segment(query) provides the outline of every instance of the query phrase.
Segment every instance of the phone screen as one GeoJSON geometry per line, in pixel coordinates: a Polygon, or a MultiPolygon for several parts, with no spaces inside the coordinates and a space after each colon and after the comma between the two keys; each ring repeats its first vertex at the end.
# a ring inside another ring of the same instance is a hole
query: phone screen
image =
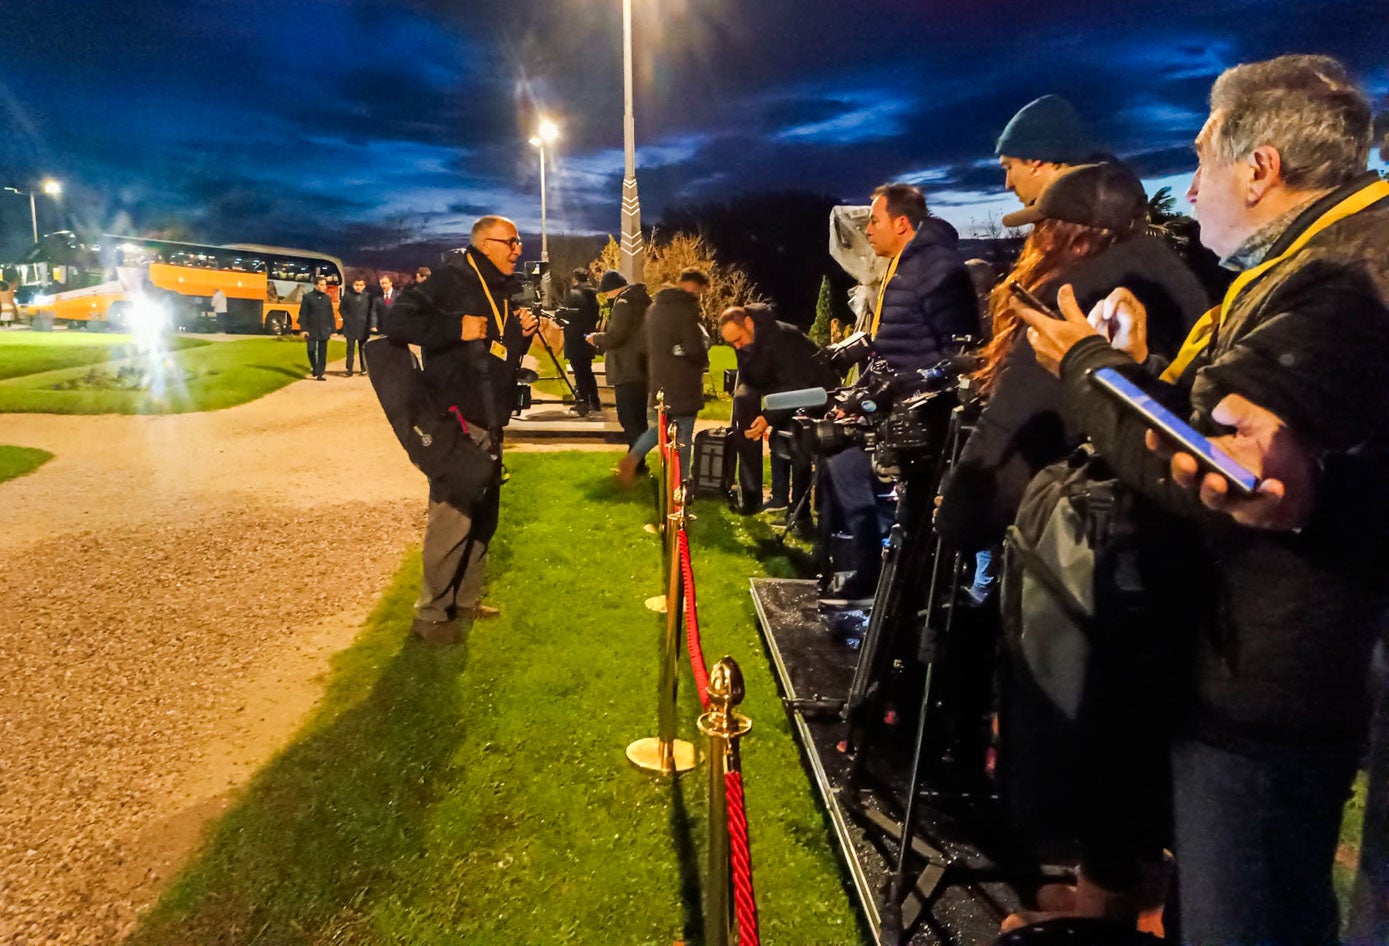
{"type": "Polygon", "coordinates": [[[1112,368],[1104,368],[1094,371],[1093,378],[1099,386],[1134,409],[1154,427],[1181,446],[1183,450],[1194,455],[1202,466],[1225,477],[1241,495],[1254,495],[1260,479],[1166,408],[1157,400],[1112,368]]]}

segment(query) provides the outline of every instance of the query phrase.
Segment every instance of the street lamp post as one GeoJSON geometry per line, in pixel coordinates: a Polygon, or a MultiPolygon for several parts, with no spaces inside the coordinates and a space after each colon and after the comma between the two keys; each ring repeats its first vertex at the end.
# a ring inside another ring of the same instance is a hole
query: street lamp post
{"type": "Polygon", "coordinates": [[[640,209],[635,171],[633,96],[632,33],[632,0],[623,0],[624,106],[624,135],[625,169],[622,196],[620,271],[630,284],[642,282],[644,265],[644,247],[641,229],[640,209]]]}
{"type": "Polygon", "coordinates": [[[530,143],[539,149],[540,157],[541,238],[541,295],[542,307],[551,309],[551,279],[549,269],[547,221],[546,167],[547,161],[546,146],[552,144],[559,137],[559,131],[554,122],[548,119],[542,119],[538,127],[537,134],[530,139],[530,143]]]}
{"type": "MultiPolygon", "coordinates": [[[[22,196],[26,193],[29,199],[31,212],[31,223],[34,243],[37,244],[39,239],[36,208],[35,191],[32,187],[24,190],[11,186],[6,186],[3,190],[22,196]]],[[[61,185],[58,181],[51,179],[45,179],[41,185],[41,190],[47,195],[55,198],[61,194],[62,190],[61,185]]]]}

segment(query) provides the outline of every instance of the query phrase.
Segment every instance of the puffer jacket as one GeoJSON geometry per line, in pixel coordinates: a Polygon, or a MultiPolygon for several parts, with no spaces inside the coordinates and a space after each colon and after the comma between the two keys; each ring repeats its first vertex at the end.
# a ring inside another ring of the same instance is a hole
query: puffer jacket
{"type": "Polygon", "coordinates": [[[648,387],[648,404],[655,406],[657,392],[663,391],[668,412],[677,416],[697,415],[703,406],[704,374],[708,366],[707,339],[700,322],[699,302],[695,296],[679,288],[666,288],[657,293],[647,313],[646,322],[647,345],[650,364],[648,387]]]}
{"type": "Polygon", "coordinates": [[[912,370],[929,367],[948,355],[952,336],[978,334],[978,302],[969,276],[958,253],[958,233],[950,224],[938,218],[928,217],[904,249],[891,279],[883,290],[881,313],[873,345],[895,370],[912,370]]]}
{"type": "Polygon", "coordinates": [[[615,299],[604,331],[594,335],[593,344],[600,351],[605,353],[605,371],[608,384],[614,385],[647,381],[648,365],[645,320],[648,308],[652,301],[644,285],[638,283],[626,287],[615,299]]]}

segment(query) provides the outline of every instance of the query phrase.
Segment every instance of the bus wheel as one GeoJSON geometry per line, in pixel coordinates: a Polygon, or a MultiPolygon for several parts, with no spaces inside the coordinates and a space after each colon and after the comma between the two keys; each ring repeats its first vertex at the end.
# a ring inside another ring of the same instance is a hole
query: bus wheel
{"type": "Polygon", "coordinates": [[[279,312],[273,312],[266,317],[265,326],[269,333],[276,336],[281,336],[287,333],[289,326],[289,319],[287,313],[279,312]]]}

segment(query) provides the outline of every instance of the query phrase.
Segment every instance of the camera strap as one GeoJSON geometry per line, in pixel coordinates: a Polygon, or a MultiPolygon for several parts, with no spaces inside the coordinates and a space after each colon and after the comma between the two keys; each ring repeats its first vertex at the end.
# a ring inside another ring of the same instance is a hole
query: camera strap
{"type": "Polygon", "coordinates": [[[1256,280],[1282,262],[1300,251],[1320,232],[1343,219],[1359,212],[1389,196],[1389,181],[1376,181],[1350,195],[1323,214],[1280,255],[1243,272],[1231,284],[1220,306],[1212,308],[1196,322],[1175,358],[1161,376],[1163,381],[1175,382],[1199,354],[1208,346],[1227,317],[1239,295],[1256,280]]]}

